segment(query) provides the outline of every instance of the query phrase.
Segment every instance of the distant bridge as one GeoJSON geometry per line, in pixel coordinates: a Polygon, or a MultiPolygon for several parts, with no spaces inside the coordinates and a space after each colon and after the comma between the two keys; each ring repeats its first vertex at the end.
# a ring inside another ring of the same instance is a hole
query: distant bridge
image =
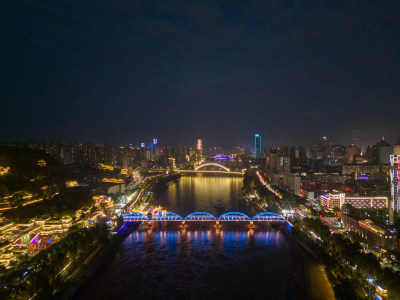
{"type": "Polygon", "coordinates": [[[198,170],[205,167],[210,166],[215,166],[219,168],[223,169],[228,172],[230,172],[230,169],[220,164],[216,163],[205,163],[195,167],[194,170],[198,170]]]}
{"type": "Polygon", "coordinates": [[[218,154],[213,157],[213,158],[217,160],[229,159],[233,159],[232,157],[221,154],[218,154]]]}
{"type": "Polygon", "coordinates": [[[197,222],[216,222],[217,224],[222,221],[223,222],[251,222],[249,223],[258,222],[279,222],[283,223],[286,222],[290,224],[284,217],[278,214],[271,212],[264,212],[257,214],[251,218],[245,214],[240,212],[228,212],[218,217],[218,218],[211,214],[207,212],[195,212],[183,217],[176,213],[171,212],[161,213],[156,214],[151,218],[141,213],[137,212],[130,212],[122,215],[125,222],[137,222],[146,221],[151,222],[155,221],[170,222],[182,222],[182,223],[194,221],[197,222]]]}
{"type": "Polygon", "coordinates": [[[215,173],[234,174],[243,176],[245,174],[242,172],[236,171],[232,171],[228,168],[220,164],[216,163],[203,163],[205,164],[201,164],[195,167],[194,170],[176,170],[176,172],[187,173],[215,173]],[[217,167],[222,170],[201,170],[206,167],[208,166],[212,166],[217,167]]]}

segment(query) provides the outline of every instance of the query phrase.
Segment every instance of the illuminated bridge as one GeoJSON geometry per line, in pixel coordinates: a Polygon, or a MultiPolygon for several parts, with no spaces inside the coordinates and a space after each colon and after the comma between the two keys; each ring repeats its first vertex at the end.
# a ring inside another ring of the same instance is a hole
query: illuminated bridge
{"type": "Polygon", "coordinates": [[[123,218],[125,222],[137,222],[146,221],[150,222],[154,221],[171,222],[182,222],[182,223],[194,221],[195,222],[215,222],[219,225],[219,222],[250,222],[251,224],[254,222],[274,222],[289,223],[285,218],[278,214],[270,212],[264,212],[257,214],[251,218],[245,214],[240,212],[228,212],[218,217],[218,218],[211,214],[207,212],[195,212],[183,217],[178,214],[171,212],[162,213],[154,214],[152,218],[138,212],[133,212],[129,213],[123,214],[123,218]]]}
{"type": "Polygon", "coordinates": [[[231,171],[230,169],[220,164],[216,163],[204,163],[195,167],[194,170],[176,170],[176,172],[189,173],[223,173],[240,175],[244,176],[244,173],[242,172],[231,171]],[[204,170],[205,167],[208,167],[211,166],[219,168],[219,170],[204,170]]]}

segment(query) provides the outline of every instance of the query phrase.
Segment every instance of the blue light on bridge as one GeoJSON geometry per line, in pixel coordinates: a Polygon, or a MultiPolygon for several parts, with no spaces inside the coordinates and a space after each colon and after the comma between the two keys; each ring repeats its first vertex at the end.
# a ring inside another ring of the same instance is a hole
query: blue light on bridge
{"type": "Polygon", "coordinates": [[[211,221],[218,220],[212,214],[205,212],[195,212],[186,216],[185,221],[211,221]]]}
{"type": "Polygon", "coordinates": [[[278,214],[270,212],[264,212],[257,214],[251,218],[247,215],[243,213],[239,212],[228,212],[223,214],[218,218],[211,214],[207,212],[195,212],[188,215],[184,218],[178,214],[171,212],[155,214],[152,218],[149,218],[145,215],[141,213],[135,212],[123,214],[124,221],[129,222],[154,221],[250,221],[273,222],[287,222],[287,220],[282,216],[278,214]]]}
{"type": "Polygon", "coordinates": [[[240,212],[229,212],[222,215],[218,218],[218,220],[223,221],[248,221],[252,220],[245,214],[240,212]]]}

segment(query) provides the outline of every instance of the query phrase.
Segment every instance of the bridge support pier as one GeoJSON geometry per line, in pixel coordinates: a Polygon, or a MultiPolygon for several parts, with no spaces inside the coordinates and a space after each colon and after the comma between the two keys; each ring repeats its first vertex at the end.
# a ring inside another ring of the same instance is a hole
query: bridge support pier
{"type": "Polygon", "coordinates": [[[185,221],[182,221],[182,228],[185,228],[185,221]]]}
{"type": "Polygon", "coordinates": [[[151,228],[152,226],[152,221],[148,221],[148,227],[151,228]]]}
{"type": "Polygon", "coordinates": [[[250,228],[254,228],[254,226],[253,221],[250,221],[250,228]]]}
{"type": "Polygon", "coordinates": [[[216,228],[219,228],[220,226],[219,221],[216,221],[216,228]]]}

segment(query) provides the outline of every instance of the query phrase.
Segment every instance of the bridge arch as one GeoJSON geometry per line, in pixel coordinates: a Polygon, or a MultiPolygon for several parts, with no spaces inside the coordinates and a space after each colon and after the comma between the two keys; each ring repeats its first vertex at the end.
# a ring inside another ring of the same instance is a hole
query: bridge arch
{"type": "Polygon", "coordinates": [[[127,213],[122,215],[124,221],[127,222],[134,222],[147,221],[150,219],[147,216],[141,213],[135,212],[130,212],[132,213],[127,213]]]}
{"type": "Polygon", "coordinates": [[[215,216],[209,213],[205,212],[195,212],[186,216],[185,220],[188,221],[212,221],[217,220],[215,216]]]}
{"type": "Polygon", "coordinates": [[[220,221],[248,221],[252,220],[245,214],[240,212],[228,212],[226,213],[221,215],[219,218],[220,221]]]}
{"type": "Polygon", "coordinates": [[[215,163],[204,163],[206,164],[202,164],[194,168],[194,170],[198,170],[204,167],[209,166],[215,166],[223,169],[227,171],[228,172],[230,172],[230,169],[222,165],[215,163]]]}
{"type": "Polygon", "coordinates": [[[271,212],[263,212],[256,215],[251,219],[254,221],[285,221],[285,220],[281,215],[271,212]]]}
{"type": "Polygon", "coordinates": [[[167,212],[165,213],[160,213],[153,215],[152,220],[155,221],[182,221],[183,219],[179,214],[171,212],[167,212]]]}

